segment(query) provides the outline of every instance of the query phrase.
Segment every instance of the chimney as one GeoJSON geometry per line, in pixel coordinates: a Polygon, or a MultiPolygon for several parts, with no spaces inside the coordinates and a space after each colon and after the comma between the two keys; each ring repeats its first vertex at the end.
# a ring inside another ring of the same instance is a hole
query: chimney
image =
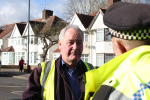
{"type": "Polygon", "coordinates": [[[53,11],[49,10],[45,10],[45,8],[42,12],[42,21],[46,21],[47,19],[48,18],[50,17],[48,16],[53,16],[53,11]]]}
{"type": "Polygon", "coordinates": [[[108,7],[114,3],[122,0],[108,0],[108,7]]]}

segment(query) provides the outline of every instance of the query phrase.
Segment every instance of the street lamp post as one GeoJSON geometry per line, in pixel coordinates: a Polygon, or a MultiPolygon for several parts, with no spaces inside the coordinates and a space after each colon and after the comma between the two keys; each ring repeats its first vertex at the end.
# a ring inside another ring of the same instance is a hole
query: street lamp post
{"type": "Polygon", "coordinates": [[[30,15],[30,0],[29,0],[28,13],[28,32],[27,45],[27,73],[31,73],[30,72],[29,59],[29,27],[30,15]]]}

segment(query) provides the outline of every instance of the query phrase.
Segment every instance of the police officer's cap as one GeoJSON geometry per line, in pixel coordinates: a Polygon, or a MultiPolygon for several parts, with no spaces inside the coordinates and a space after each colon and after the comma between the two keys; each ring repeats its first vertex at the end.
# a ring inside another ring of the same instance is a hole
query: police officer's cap
{"type": "Polygon", "coordinates": [[[105,13],[103,18],[104,22],[105,25],[108,26],[110,34],[116,37],[129,40],[141,40],[150,38],[150,5],[146,4],[136,4],[124,2],[116,2],[109,7],[105,13]]]}

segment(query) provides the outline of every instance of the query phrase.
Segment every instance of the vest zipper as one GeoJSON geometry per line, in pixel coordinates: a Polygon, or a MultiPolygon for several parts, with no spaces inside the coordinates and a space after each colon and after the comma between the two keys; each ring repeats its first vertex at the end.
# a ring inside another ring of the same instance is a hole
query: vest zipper
{"type": "Polygon", "coordinates": [[[70,88],[65,80],[62,76],[61,74],[61,76],[65,82],[67,86],[71,92],[71,93],[73,97],[74,100],[74,96],[70,88]]]}

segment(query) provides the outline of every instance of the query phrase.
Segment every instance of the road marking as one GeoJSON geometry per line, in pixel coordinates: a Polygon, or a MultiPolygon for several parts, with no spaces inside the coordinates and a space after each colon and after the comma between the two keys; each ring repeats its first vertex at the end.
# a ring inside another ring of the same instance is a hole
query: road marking
{"type": "Polygon", "coordinates": [[[25,86],[0,86],[1,87],[9,87],[7,88],[12,87],[27,87],[25,86]]]}
{"type": "Polygon", "coordinates": [[[25,91],[15,91],[11,92],[11,93],[19,95],[23,95],[21,94],[25,91]]]}

